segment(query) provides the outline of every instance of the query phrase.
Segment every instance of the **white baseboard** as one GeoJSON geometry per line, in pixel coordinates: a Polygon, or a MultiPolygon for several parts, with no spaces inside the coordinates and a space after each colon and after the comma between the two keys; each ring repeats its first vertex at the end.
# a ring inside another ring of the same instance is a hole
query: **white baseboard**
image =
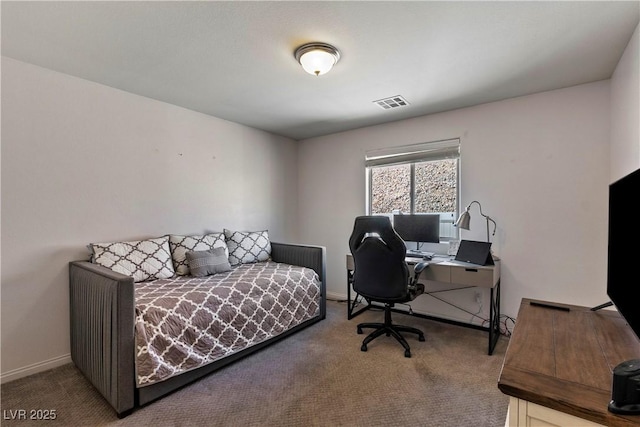
{"type": "Polygon", "coordinates": [[[0,384],[8,382],[34,374],[58,367],[72,362],[70,354],[64,355],[41,362],[8,371],[0,374],[0,384]]]}
{"type": "Polygon", "coordinates": [[[326,295],[328,300],[341,301],[346,301],[348,295],[344,294],[330,292],[327,292],[326,295]]]}

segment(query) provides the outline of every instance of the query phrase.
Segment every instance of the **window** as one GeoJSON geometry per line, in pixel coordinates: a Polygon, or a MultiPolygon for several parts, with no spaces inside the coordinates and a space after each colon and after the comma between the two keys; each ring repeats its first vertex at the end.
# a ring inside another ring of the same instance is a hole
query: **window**
{"type": "Polygon", "coordinates": [[[365,162],[367,175],[367,213],[373,215],[392,215],[396,213],[436,213],[440,215],[440,241],[447,241],[458,238],[458,231],[453,225],[458,214],[459,176],[459,140],[455,139],[372,151],[367,153],[365,162]]]}

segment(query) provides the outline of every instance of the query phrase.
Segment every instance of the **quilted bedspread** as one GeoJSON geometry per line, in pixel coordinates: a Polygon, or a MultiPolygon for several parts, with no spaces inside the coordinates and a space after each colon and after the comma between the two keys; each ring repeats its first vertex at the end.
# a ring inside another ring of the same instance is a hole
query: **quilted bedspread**
{"type": "Polygon", "coordinates": [[[319,276],[311,269],[268,261],[259,263],[240,265],[227,272],[201,278],[185,276],[135,283],[136,316],[136,374],[138,387],[146,386],[209,363],[280,334],[305,321],[319,315],[321,294],[319,276]]]}

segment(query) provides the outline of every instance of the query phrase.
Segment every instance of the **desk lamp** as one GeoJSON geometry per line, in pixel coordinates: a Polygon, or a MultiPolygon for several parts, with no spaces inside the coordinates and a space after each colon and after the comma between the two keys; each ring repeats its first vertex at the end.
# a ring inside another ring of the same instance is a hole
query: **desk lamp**
{"type": "Polygon", "coordinates": [[[466,208],[464,212],[462,213],[454,224],[454,226],[459,227],[462,229],[469,230],[470,228],[470,221],[471,217],[470,213],[470,209],[473,203],[477,203],[479,207],[481,215],[486,218],[487,236],[487,242],[490,242],[489,225],[490,220],[493,223],[494,227],[493,233],[491,235],[495,235],[497,226],[496,222],[491,218],[487,215],[482,212],[481,204],[477,201],[472,201],[466,208]]]}

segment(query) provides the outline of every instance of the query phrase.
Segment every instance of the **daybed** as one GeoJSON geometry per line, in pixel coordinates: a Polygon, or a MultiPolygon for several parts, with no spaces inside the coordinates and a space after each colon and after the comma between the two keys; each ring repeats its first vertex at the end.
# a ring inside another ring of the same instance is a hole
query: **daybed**
{"type": "Polygon", "coordinates": [[[243,233],[224,231],[224,233],[212,233],[201,236],[168,236],[140,241],[91,245],[92,260],[70,262],[71,359],[121,417],[128,415],[134,408],[148,403],[230,363],[325,318],[326,310],[325,247],[269,242],[266,232],[243,233]]]}

